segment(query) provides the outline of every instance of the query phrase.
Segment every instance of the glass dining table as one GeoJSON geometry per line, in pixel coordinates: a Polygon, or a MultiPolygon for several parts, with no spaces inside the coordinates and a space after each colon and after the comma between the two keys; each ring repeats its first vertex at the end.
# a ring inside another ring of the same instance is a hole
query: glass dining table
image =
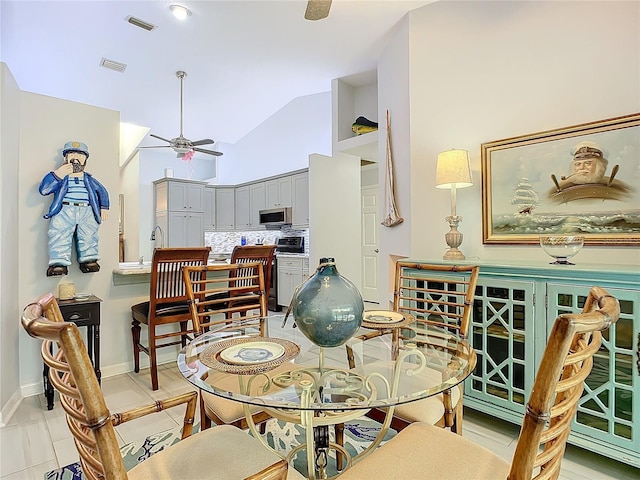
{"type": "Polygon", "coordinates": [[[376,449],[388,431],[396,405],[420,400],[450,390],[464,380],[475,367],[476,356],[468,341],[445,329],[412,323],[413,318],[405,313],[402,319],[394,322],[390,317],[378,324],[366,321],[359,332],[342,346],[330,348],[318,347],[306,338],[297,327],[284,326],[284,315],[270,315],[266,320],[268,334],[263,338],[236,319],[223,327],[201,334],[180,351],[177,362],[180,372],[194,386],[223,398],[242,403],[250,430],[267,448],[272,448],[253,423],[250,406],[259,406],[273,417],[304,426],[306,441],[285,454],[277,453],[290,461],[302,450],[306,451],[308,479],[326,478],[327,452],[333,448],[344,461],[344,469],[376,449]],[[371,408],[383,408],[387,413],[376,438],[361,452],[354,457],[338,442],[329,441],[329,426],[345,423],[365,415],[371,408]],[[392,339],[397,339],[400,329],[404,340],[400,349],[393,348],[392,339]]]}

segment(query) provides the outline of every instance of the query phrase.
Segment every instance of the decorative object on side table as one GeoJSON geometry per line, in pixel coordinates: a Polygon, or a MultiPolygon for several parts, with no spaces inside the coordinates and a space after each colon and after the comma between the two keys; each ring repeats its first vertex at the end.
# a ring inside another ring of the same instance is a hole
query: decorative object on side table
{"type": "Polygon", "coordinates": [[[462,219],[456,212],[456,192],[457,188],[463,188],[473,186],[470,168],[468,154],[466,150],[453,150],[443,152],[438,155],[436,174],[436,187],[442,189],[451,189],[451,215],[446,217],[450,230],[445,236],[446,243],[450,247],[442,258],[446,260],[463,260],[466,258],[458,248],[462,244],[463,236],[457,228],[462,219]]]}
{"type": "Polygon", "coordinates": [[[352,282],[340,275],[336,267],[334,258],[321,258],[316,272],[304,283],[297,290],[292,301],[293,314],[297,325],[305,336],[315,344],[322,347],[334,347],[344,344],[361,327],[364,305],[361,294],[352,282]]]}
{"type": "Polygon", "coordinates": [[[550,264],[561,265],[575,265],[567,260],[576,255],[582,248],[584,244],[584,236],[552,235],[544,235],[540,237],[540,245],[546,253],[556,260],[550,264]]]}

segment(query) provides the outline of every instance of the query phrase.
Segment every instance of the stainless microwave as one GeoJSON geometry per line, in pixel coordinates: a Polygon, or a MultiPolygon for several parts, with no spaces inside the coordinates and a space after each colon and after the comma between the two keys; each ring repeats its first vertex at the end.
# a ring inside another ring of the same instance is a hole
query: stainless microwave
{"type": "Polygon", "coordinates": [[[277,208],[269,209],[259,211],[260,224],[267,227],[272,226],[276,227],[283,225],[288,225],[292,223],[292,211],[291,207],[281,207],[277,208]]]}

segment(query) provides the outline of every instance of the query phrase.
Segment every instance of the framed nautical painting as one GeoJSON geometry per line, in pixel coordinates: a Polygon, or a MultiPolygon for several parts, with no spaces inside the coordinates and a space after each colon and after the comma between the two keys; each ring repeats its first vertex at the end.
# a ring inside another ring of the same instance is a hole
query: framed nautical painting
{"type": "Polygon", "coordinates": [[[640,113],[620,117],[485,143],[481,147],[483,236],[483,244],[538,244],[540,235],[555,234],[584,235],[586,245],[640,245],[640,113]]]}

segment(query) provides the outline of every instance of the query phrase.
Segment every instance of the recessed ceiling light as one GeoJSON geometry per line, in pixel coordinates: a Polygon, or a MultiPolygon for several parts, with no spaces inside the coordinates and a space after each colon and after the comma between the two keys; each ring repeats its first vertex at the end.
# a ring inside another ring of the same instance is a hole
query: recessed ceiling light
{"type": "Polygon", "coordinates": [[[175,4],[174,5],[170,5],[170,9],[175,17],[181,20],[183,20],[189,16],[191,16],[191,11],[187,8],[183,6],[175,4]]]}

